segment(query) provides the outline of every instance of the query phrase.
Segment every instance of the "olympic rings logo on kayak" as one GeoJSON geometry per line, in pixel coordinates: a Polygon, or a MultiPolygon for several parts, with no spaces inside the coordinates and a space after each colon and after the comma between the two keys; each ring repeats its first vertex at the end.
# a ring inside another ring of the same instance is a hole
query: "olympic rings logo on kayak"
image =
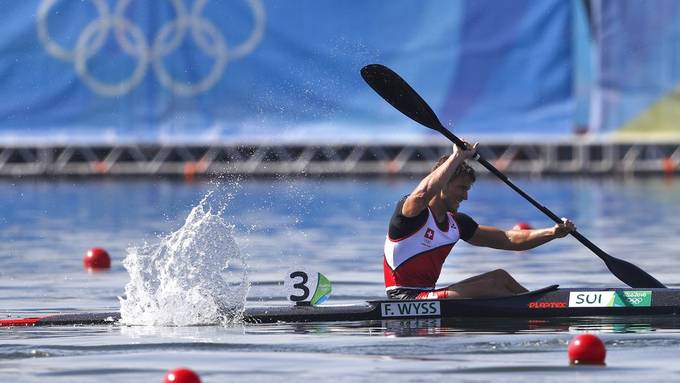
{"type": "Polygon", "coordinates": [[[626,297],[625,300],[630,303],[634,305],[638,305],[643,302],[644,298],[639,297],[637,298],[626,297]]]}
{"type": "Polygon", "coordinates": [[[224,37],[213,23],[201,15],[208,0],[196,0],[189,10],[182,0],[168,0],[174,9],[176,18],[161,26],[151,43],[147,42],[142,29],[124,15],[131,0],[118,0],[112,13],[106,0],[92,0],[99,16],[85,26],[78,36],[75,46],[71,50],[58,44],[50,34],[47,21],[50,11],[59,0],[42,0],[37,10],[37,30],[39,38],[49,54],[63,61],[73,62],[76,71],[88,87],[98,94],[106,96],[118,96],[128,93],[140,83],[150,66],[159,82],[176,94],[190,96],[207,91],[220,79],[229,60],[239,59],[252,52],[262,39],[265,28],[265,13],[261,0],[247,0],[254,17],[254,28],[246,40],[233,48],[228,49],[224,37]],[[168,72],[163,62],[163,58],[173,53],[187,38],[191,38],[202,52],[211,57],[214,62],[209,72],[196,83],[186,83],[178,81],[168,72]],[[100,52],[111,32],[124,53],[136,59],[136,64],[129,77],[117,82],[105,82],[94,77],[88,70],[88,61],[100,52]]]}

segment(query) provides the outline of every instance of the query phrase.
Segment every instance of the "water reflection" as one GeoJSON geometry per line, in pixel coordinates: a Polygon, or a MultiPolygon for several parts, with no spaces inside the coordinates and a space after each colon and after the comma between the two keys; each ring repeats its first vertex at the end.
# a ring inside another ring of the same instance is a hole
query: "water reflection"
{"type": "Polygon", "coordinates": [[[611,333],[635,333],[633,334],[659,332],[680,334],[680,316],[644,317],[632,317],[594,317],[529,319],[525,318],[432,318],[319,323],[285,323],[250,325],[244,328],[245,334],[335,334],[394,337],[427,337],[454,336],[480,334],[535,334],[548,333],[552,334],[586,332],[611,333]]]}

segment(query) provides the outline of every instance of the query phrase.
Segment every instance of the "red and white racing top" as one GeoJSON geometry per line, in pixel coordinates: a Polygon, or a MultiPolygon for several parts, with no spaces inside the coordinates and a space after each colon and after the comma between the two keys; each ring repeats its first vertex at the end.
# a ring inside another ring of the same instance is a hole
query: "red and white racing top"
{"type": "MultiPolygon", "coordinates": [[[[442,230],[437,224],[433,215],[428,207],[427,212],[427,218],[421,226],[410,233],[400,238],[391,238],[389,233],[386,237],[384,248],[384,273],[385,285],[387,290],[399,288],[426,290],[434,289],[441,272],[443,264],[452,248],[462,235],[463,239],[469,239],[477,228],[477,224],[469,216],[459,213],[454,214],[447,212],[447,222],[446,230],[442,230]],[[463,223],[464,227],[460,227],[456,217],[463,223]]],[[[396,232],[392,227],[395,223],[395,216],[399,215],[402,222],[408,218],[401,215],[402,200],[398,205],[390,225],[390,233],[396,232]]]]}

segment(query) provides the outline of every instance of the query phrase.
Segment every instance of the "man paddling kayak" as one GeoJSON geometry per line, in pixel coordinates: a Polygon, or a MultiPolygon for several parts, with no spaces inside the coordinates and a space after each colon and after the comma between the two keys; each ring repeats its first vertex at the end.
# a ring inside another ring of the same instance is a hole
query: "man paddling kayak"
{"type": "Polygon", "coordinates": [[[576,228],[571,221],[563,218],[563,222],[552,227],[533,230],[503,230],[490,226],[479,225],[468,215],[458,212],[459,204],[467,198],[468,192],[476,178],[474,170],[465,162],[476,154],[477,146],[468,145],[465,151],[454,145],[452,154],[439,159],[431,171],[410,194],[399,201],[390,222],[384,249],[384,272],[386,291],[389,299],[473,298],[497,297],[517,294],[528,291],[504,270],[499,269],[469,278],[441,289],[435,289],[444,261],[459,238],[476,246],[515,251],[527,250],[565,236],[576,228]]]}

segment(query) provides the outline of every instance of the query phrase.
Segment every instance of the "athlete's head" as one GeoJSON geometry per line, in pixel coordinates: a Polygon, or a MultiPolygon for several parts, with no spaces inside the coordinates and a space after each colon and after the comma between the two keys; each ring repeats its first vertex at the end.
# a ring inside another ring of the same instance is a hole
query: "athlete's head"
{"type": "MultiPolygon", "coordinates": [[[[447,184],[440,193],[440,197],[445,203],[448,211],[456,212],[461,202],[467,200],[468,192],[473,184],[476,180],[476,175],[474,169],[465,162],[460,164],[447,184]]],[[[440,158],[435,164],[432,169],[433,171],[443,164],[449,157],[448,154],[440,158]]]]}

